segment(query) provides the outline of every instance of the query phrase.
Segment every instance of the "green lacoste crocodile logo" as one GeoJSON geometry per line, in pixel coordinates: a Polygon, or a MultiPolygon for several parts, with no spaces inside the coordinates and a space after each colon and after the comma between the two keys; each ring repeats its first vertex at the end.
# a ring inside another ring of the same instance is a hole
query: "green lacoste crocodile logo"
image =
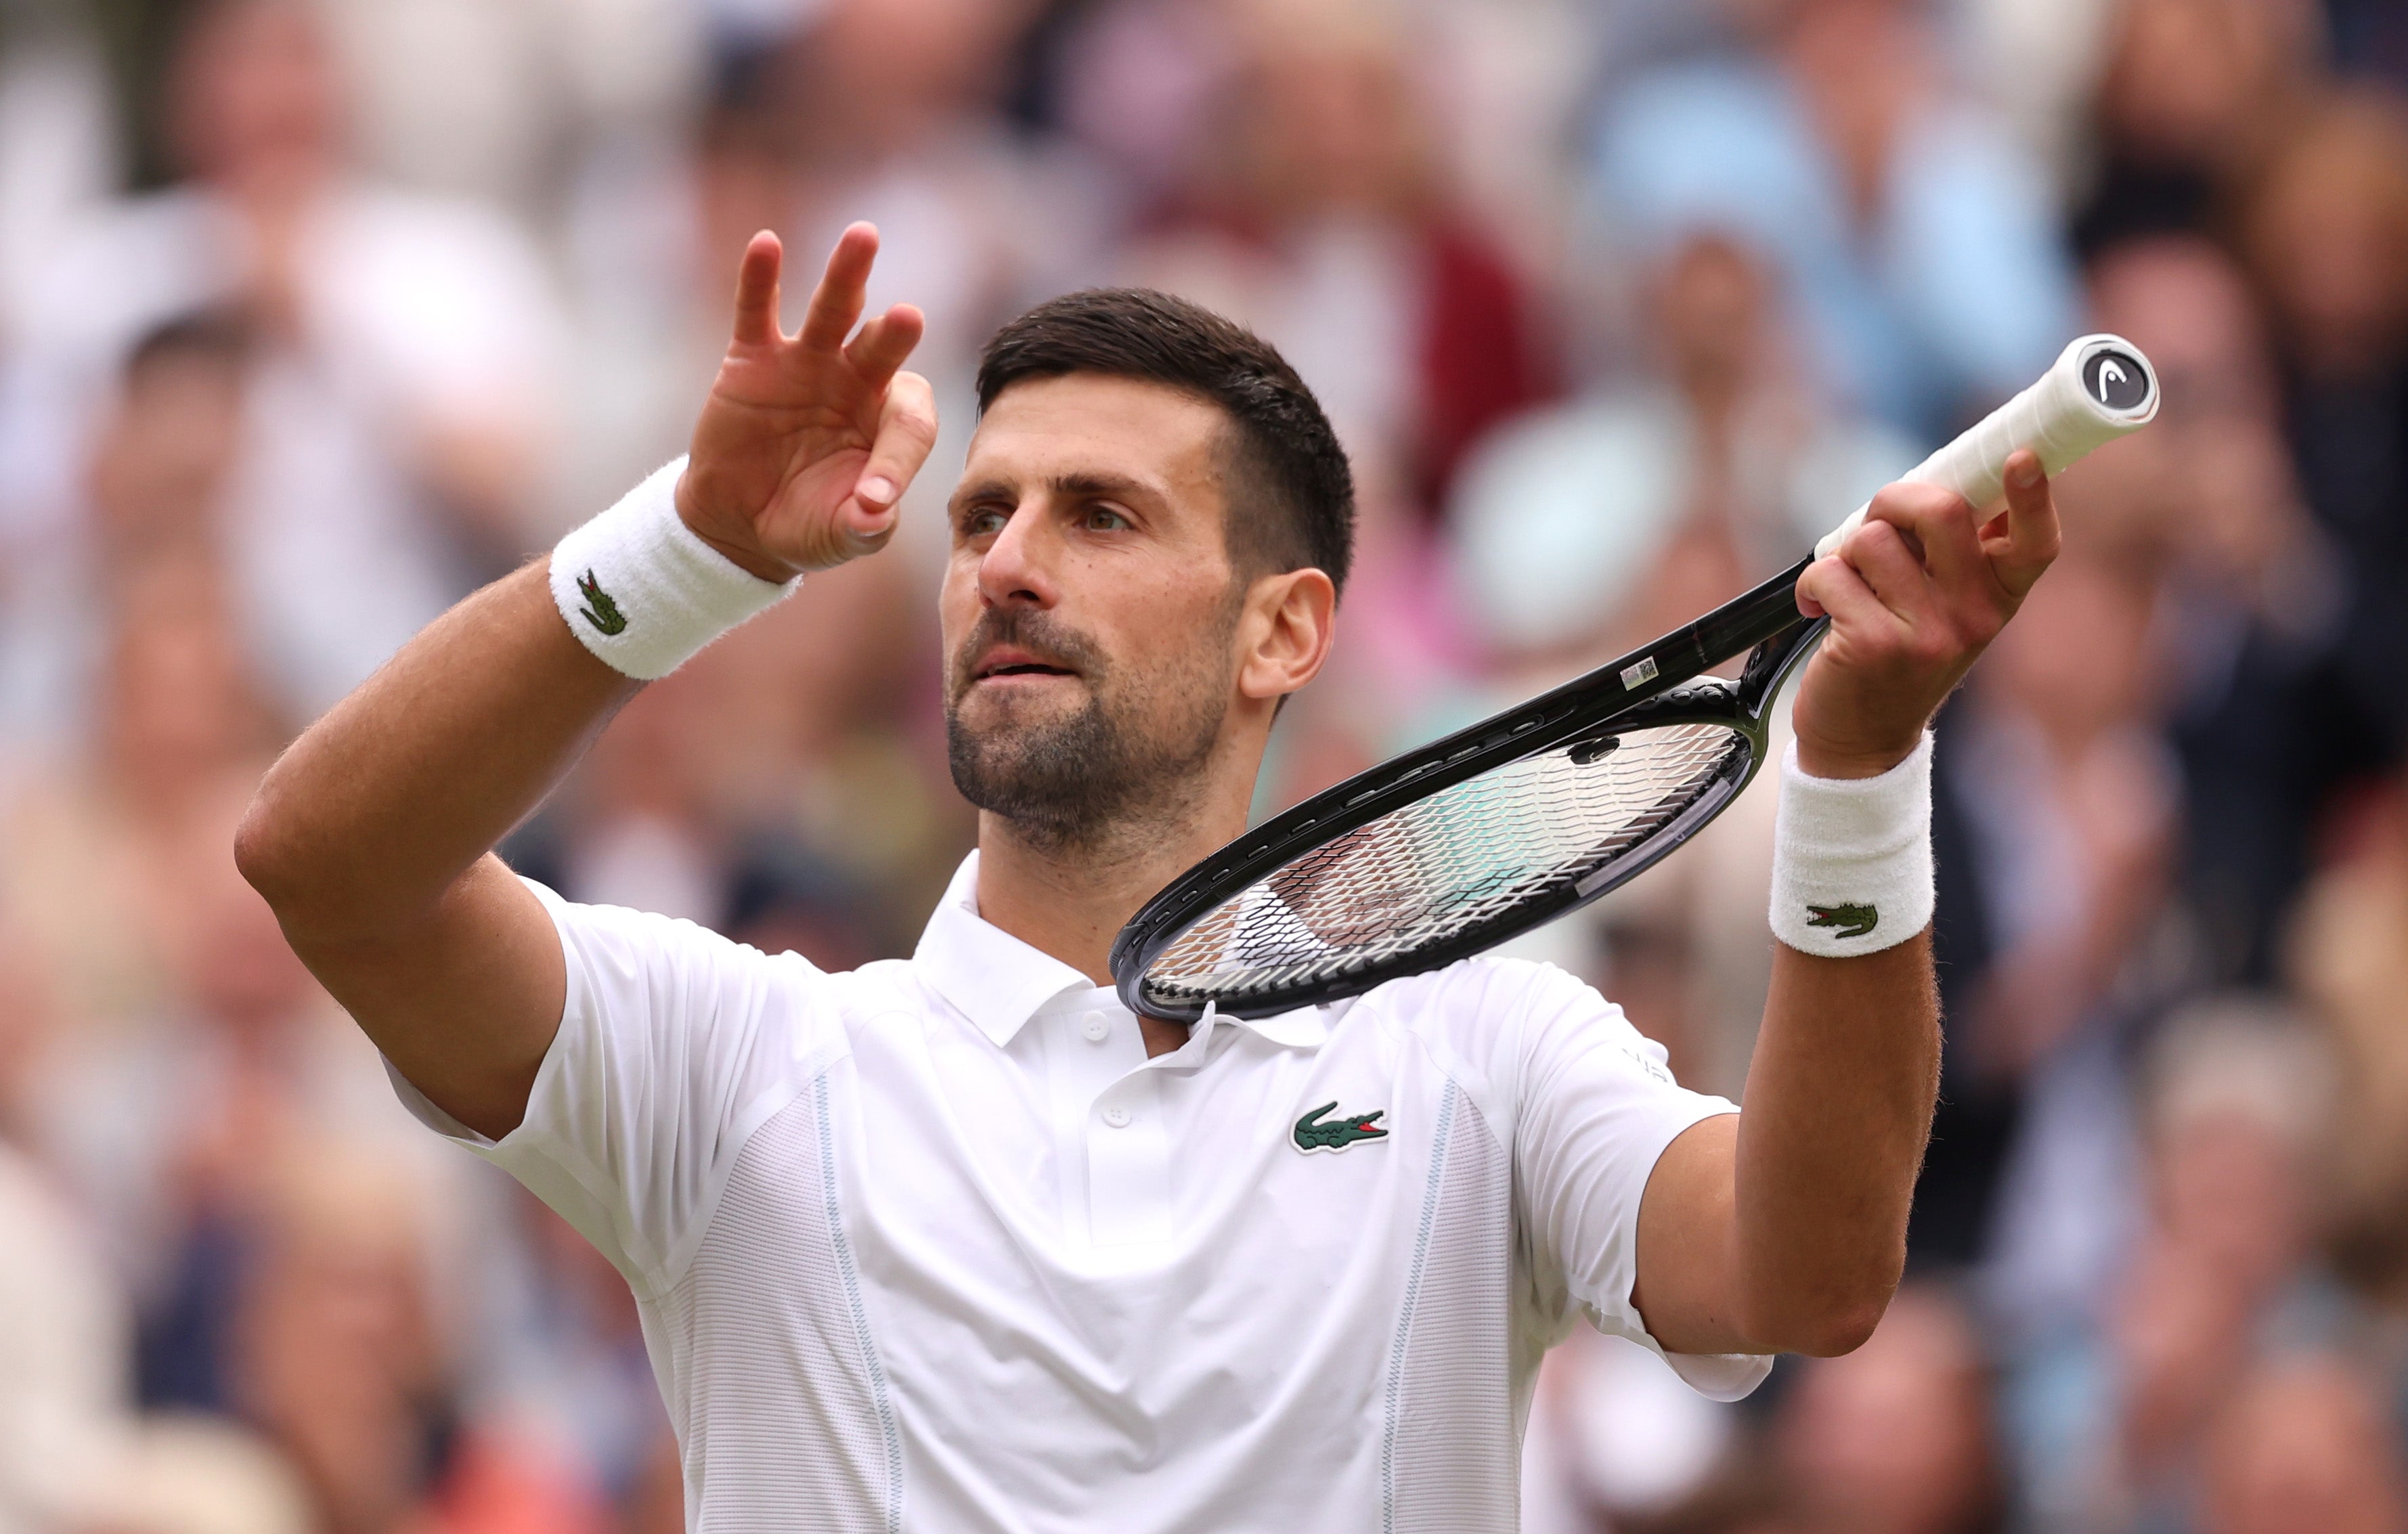
{"type": "Polygon", "coordinates": [[[1837,928],[1836,936],[1842,939],[1857,938],[1871,932],[1878,924],[1877,910],[1870,904],[1846,903],[1830,906],[1808,905],[1808,927],[1837,928]]]}
{"type": "Polygon", "coordinates": [[[580,612],[596,630],[606,637],[618,636],[627,627],[627,621],[611,597],[601,588],[594,572],[590,569],[576,581],[578,590],[589,605],[580,612]]]}
{"type": "Polygon", "coordinates": [[[1323,1123],[1324,1117],[1337,1109],[1338,1103],[1334,1100],[1315,1109],[1298,1120],[1294,1128],[1294,1140],[1299,1151],[1340,1150],[1356,1141],[1384,1138],[1389,1131],[1374,1126],[1374,1122],[1384,1115],[1383,1110],[1323,1123]]]}

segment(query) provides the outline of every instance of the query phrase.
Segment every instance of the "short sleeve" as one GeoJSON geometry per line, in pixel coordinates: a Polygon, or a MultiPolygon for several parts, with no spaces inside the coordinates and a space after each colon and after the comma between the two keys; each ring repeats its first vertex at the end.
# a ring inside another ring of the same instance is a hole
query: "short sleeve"
{"type": "Polygon", "coordinates": [[[1664,1150],[1683,1132],[1706,1118],[1738,1111],[1727,1099],[1682,1089],[1669,1071],[1663,1047],[1647,1039],[1593,988],[1551,966],[1529,966],[1512,1046],[1515,1055],[1514,1163],[1518,1208],[1544,1290],[1565,1295],[1587,1312],[1603,1331],[1629,1339],[1659,1354],[1694,1389],[1719,1400],[1749,1394],[1770,1370],[1770,1357],[1743,1355],[1702,1356],[1667,1354],[1648,1332],[1630,1297],[1635,1283],[1638,1214],[1649,1177],[1664,1150]]]}
{"type": "Polygon", "coordinates": [[[767,955],[688,922],[623,909],[574,904],[528,881],[556,924],[566,962],[566,992],[562,1023],[540,1068],[522,1123],[498,1142],[465,1127],[387,1067],[404,1104],[424,1124],[510,1173],[608,1255],[643,1297],[673,1284],[709,1221],[737,1154],[752,1133],[826,1065],[841,1035],[827,996],[827,977],[796,954],[767,955]]]}

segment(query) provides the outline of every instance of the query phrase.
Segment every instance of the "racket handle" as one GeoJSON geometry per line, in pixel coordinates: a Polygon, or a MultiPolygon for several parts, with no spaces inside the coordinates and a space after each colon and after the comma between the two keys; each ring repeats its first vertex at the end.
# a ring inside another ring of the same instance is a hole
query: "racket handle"
{"type": "MultiPolygon", "coordinates": [[[[2074,339],[2040,380],[1901,477],[1904,481],[1939,485],[1957,493],[1981,513],[2002,499],[2005,462],[2017,449],[2032,448],[2052,478],[2093,450],[2150,422],[2158,410],[2159,390],[2154,370],[2139,349],[2117,336],[2097,334],[2074,339]]],[[[1865,519],[1870,506],[1861,507],[1815,546],[1815,557],[1828,557],[1865,519]]]]}

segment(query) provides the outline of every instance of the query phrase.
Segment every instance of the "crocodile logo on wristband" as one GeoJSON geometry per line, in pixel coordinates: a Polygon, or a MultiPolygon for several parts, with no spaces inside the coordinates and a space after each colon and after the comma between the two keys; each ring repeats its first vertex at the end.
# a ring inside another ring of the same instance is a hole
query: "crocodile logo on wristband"
{"type": "Polygon", "coordinates": [[[600,586],[594,571],[590,569],[576,581],[577,589],[589,605],[580,612],[598,632],[607,637],[618,636],[627,628],[627,619],[612,599],[600,586]]]}
{"type": "Polygon", "coordinates": [[[1841,939],[1851,939],[1865,936],[1876,927],[1879,919],[1876,908],[1870,904],[1844,903],[1828,906],[1807,905],[1808,927],[1837,929],[1834,936],[1841,939]]]}

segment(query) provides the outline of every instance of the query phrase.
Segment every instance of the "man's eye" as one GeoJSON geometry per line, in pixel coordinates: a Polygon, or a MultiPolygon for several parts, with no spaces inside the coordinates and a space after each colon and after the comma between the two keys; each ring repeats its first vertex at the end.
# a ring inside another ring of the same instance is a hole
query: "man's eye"
{"type": "Polygon", "coordinates": [[[1116,531],[1127,529],[1130,525],[1126,518],[1117,511],[1106,507],[1098,507],[1088,509],[1085,520],[1088,529],[1097,531],[1116,531]]]}
{"type": "Polygon", "coordinates": [[[972,511],[965,518],[964,530],[966,536],[975,538],[993,536],[1000,533],[1008,520],[1008,513],[992,509],[972,511]]]}

